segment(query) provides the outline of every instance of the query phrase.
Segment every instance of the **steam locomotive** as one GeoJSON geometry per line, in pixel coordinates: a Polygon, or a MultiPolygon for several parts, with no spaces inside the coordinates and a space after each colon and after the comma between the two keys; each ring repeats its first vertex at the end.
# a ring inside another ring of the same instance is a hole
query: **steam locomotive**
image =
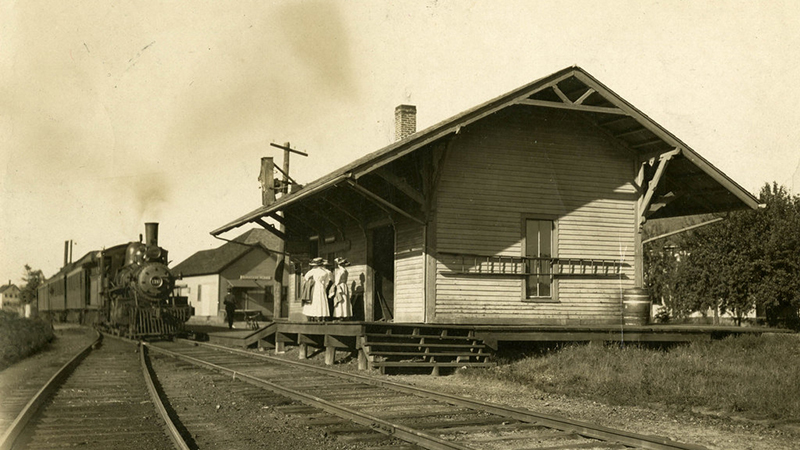
{"type": "Polygon", "coordinates": [[[40,315],[49,316],[52,320],[72,322],[97,326],[119,335],[135,339],[170,337],[183,331],[184,323],[194,314],[185,297],[177,297],[173,293],[176,278],[168,268],[167,251],[158,245],[158,223],[145,223],[145,241],[140,234],[139,241],[122,244],[98,251],[92,251],[74,262],[67,262],[66,256],[64,267],[52,277],[43,282],[38,289],[38,310],[40,315]]]}

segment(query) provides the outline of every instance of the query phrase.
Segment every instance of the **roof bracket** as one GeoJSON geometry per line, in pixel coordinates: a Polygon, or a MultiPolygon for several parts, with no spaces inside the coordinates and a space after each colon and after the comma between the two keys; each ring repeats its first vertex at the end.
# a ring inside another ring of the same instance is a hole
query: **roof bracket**
{"type": "Polygon", "coordinates": [[[420,205],[425,205],[425,199],[423,195],[413,187],[404,179],[396,175],[384,166],[377,169],[374,173],[379,177],[397,189],[420,205]]]}
{"type": "Polygon", "coordinates": [[[375,203],[383,209],[387,208],[422,225],[426,224],[423,220],[409,213],[390,202],[382,198],[376,194],[362,186],[351,180],[347,180],[348,185],[375,203]]]}
{"type": "Polygon", "coordinates": [[[258,218],[253,221],[285,242],[287,239],[287,235],[281,231],[266,222],[262,218],[258,218]]]}
{"type": "MultiPolygon", "coordinates": [[[[638,225],[641,227],[646,220],[646,213],[649,208],[656,190],[670,160],[681,153],[681,148],[676,148],[672,150],[661,154],[658,159],[658,165],[651,179],[648,180],[642,179],[643,184],[646,183],[647,189],[644,194],[640,199],[638,211],[639,211],[638,225]]],[[[655,162],[653,157],[650,161],[646,161],[641,164],[640,173],[645,173],[645,165],[651,165],[655,162]]]]}

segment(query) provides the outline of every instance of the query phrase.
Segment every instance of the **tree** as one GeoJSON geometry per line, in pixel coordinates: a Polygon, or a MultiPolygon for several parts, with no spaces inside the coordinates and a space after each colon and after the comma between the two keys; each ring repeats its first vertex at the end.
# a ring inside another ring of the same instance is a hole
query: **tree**
{"type": "Polygon", "coordinates": [[[25,283],[20,292],[20,297],[23,304],[29,304],[35,302],[37,299],[38,288],[44,280],[44,275],[42,271],[37,269],[37,270],[32,269],[27,263],[24,267],[25,271],[25,274],[22,278],[25,283]]]}
{"type": "Polygon", "coordinates": [[[760,192],[760,200],[766,207],[757,209],[731,213],[726,220],[685,233],[680,239],[681,258],[669,260],[652,256],[647,261],[655,266],[647,268],[647,274],[656,274],[648,279],[658,293],[667,292],[672,300],[667,306],[678,316],[694,311],[702,311],[709,308],[733,314],[739,322],[754,309],[765,312],[768,323],[799,327],[798,310],[800,306],[800,196],[791,197],[784,188],[774,183],[765,185],[760,192]]]}
{"type": "MultiPolygon", "coordinates": [[[[644,253],[645,283],[656,303],[663,304],[670,316],[680,318],[685,317],[699,309],[698,293],[688,292],[682,285],[689,275],[700,276],[700,274],[688,273],[693,271],[693,267],[684,263],[688,256],[686,240],[686,233],[680,233],[645,244],[644,253]]],[[[644,229],[644,238],[650,238],[668,233],[677,229],[681,229],[708,221],[714,218],[711,214],[702,216],[680,217],[655,221],[647,223],[644,229]]]]}
{"type": "Polygon", "coordinates": [[[771,324],[781,323],[796,328],[800,325],[798,310],[800,306],[800,196],[791,197],[783,187],[774,184],[763,187],[760,198],[767,206],[762,210],[758,211],[755,229],[760,243],[759,252],[754,262],[759,275],[759,281],[754,288],[754,294],[759,300],[766,314],[767,321],[771,324]]]}

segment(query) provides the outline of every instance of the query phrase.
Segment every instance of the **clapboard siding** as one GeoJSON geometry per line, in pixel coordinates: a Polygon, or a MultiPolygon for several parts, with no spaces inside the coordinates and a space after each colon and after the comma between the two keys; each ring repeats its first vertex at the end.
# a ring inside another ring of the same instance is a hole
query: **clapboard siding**
{"type": "Polygon", "coordinates": [[[531,302],[523,299],[524,277],[454,275],[442,257],[437,265],[435,320],[440,322],[507,321],[603,322],[618,319],[620,310],[620,292],[633,286],[633,260],[636,189],[633,185],[634,163],[632,156],[615,146],[571,112],[513,108],[464,129],[448,152],[437,193],[436,238],[437,251],[472,254],[518,256],[522,254],[522,217],[534,215],[557,218],[556,255],[564,258],[611,259],[624,261],[619,274],[612,278],[558,278],[556,302],[531,302]]]}
{"type": "Polygon", "coordinates": [[[424,277],[423,250],[423,227],[407,219],[399,221],[395,224],[396,236],[395,265],[395,303],[394,320],[398,322],[424,322],[424,277]]]}

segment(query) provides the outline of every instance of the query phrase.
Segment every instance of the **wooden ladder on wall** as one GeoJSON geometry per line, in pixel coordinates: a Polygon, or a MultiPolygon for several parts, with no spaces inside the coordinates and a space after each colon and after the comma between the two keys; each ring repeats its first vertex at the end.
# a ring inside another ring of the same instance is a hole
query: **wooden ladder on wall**
{"type": "Polygon", "coordinates": [[[474,330],[442,327],[422,327],[410,325],[377,324],[366,326],[366,332],[361,338],[361,346],[370,369],[378,369],[383,373],[430,373],[434,375],[464,367],[489,367],[494,365],[491,351],[482,339],[476,338],[474,330]]]}

